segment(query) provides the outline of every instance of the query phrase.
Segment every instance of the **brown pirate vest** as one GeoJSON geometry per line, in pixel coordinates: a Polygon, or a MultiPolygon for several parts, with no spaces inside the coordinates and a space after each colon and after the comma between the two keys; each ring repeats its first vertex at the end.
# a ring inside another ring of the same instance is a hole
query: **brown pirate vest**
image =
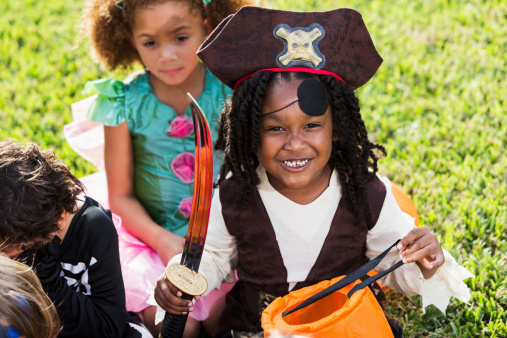
{"type": "MultiPolygon", "coordinates": [[[[226,298],[227,304],[214,337],[221,337],[232,330],[255,332],[260,331],[260,313],[274,298],[288,294],[287,272],[279,249],[274,230],[257,189],[252,192],[248,206],[244,206],[236,201],[238,184],[233,178],[220,183],[220,199],[222,206],[222,212],[226,227],[231,235],[235,236],[238,253],[237,273],[239,280],[226,298]]],[[[319,255],[306,280],[297,283],[293,290],[295,290],[354,271],[366,262],[366,236],[369,229],[364,220],[357,224],[352,210],[346,201],[342,198],[339,203],[323,246],[319,255]]],[[[373,217],[373,225],[377,222],[385,198],[386,190],[385,185],[375,177],[367,186],[368,198],[373,217]]]]}

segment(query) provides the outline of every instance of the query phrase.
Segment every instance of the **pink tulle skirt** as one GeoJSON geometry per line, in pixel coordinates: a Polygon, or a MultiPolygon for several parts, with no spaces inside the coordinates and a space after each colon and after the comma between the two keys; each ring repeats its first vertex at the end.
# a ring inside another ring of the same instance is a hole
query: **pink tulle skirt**
{"type": "MultiPolygon", "coordinates": [[[[119,241],[120,258],[126,294],[126,306],[128,311],[139,312],[150,306],[147,302],[154,290],[157,280],[165,272],[165,266],[156,252],[151,248],[132,235],[122,226],[120,217],[114,214],[113,219],[118,233],[119,241]]],[[[229,292],[233,285],[224,283],[219,291],[215,290],[194,304],[194,311],[188,315],[197,320],[201,321],[206,319],[218,301],[224,298],[226,293],[229,292]]]]}

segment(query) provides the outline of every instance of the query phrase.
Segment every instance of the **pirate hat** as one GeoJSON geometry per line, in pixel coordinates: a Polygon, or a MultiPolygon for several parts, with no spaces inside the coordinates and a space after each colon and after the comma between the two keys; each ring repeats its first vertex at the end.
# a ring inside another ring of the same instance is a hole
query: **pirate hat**
{"type": "Polygon", "coordinates": [[[229,87],[234,88],[241,82],[256,72],[268,70],[283,71],[298,71],[332,75],[345,82],[354,90],[366,83],[375,73],[383,60],[377,52],[360,14],[353,9],[339,9],[323,12],[296,12],[276,10],[252,6],[245,6],[236,13],[226,18],[211,34],[202,45],[197,53],[208,69],[220,80],[229,87]]]}

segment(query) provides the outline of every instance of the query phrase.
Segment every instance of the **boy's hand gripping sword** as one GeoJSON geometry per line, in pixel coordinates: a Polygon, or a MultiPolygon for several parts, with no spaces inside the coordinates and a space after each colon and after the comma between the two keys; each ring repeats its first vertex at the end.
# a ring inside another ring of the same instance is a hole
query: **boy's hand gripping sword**
{"type": "MultiPolygon", "coordinates": [[[[213,172],[213,160],[211,136],[207,120],[197,103],[191,95],[187,93],[190,100],[190,105],[193,119],[195,139],[195,173],[193,199],[188,230],[180,264],[174,263],[167,267],[165,272],[166,276],[171,283],[183,292],[182,299],[192,300],[194,296],[199,296],[207,290],[207,283],[204,277],[198,271],[206,238],[210,209],[212,194],[213,172]]],[[[166,312],[162,326],[160,336],[164,338],[177,338],[182,336],[188,315],[174,315],[166,312]]]]}

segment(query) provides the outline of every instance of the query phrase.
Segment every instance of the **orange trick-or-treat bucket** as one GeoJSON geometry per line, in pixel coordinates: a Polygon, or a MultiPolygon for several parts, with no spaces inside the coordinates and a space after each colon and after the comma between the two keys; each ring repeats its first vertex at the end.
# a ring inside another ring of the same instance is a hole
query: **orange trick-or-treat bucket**
{"type": "Polygon", "coordinates": [[[382,310],[375,297],[368,287],[358,290],[349,298],[347,294],[360,280],[348,285],[326,297],[304,308],[282,317],[282,313],[292,309],[304,300],[336,283],[346,276],[340,276],[290,293],[284,297],[277,298],[263,311],[261,322],[266,338],[275,332],[287,335],[301,335],[307,337],[371,337],[382,338],[393,337],[392,331],[382,310]]]}

